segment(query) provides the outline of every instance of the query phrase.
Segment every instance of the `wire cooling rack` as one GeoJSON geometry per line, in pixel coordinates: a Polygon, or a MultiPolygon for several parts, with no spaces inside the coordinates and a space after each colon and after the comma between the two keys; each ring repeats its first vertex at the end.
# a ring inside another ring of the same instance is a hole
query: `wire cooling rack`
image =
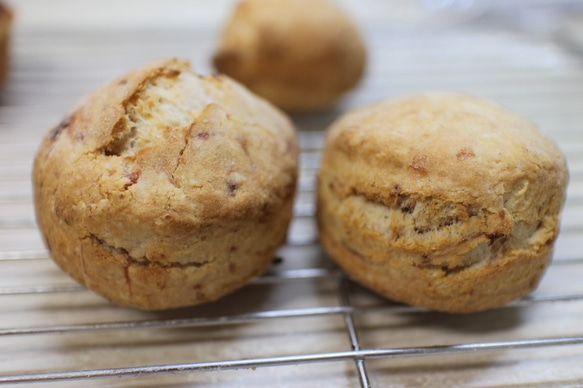
{"type": "Polygon", "coordinates": [[[83,27],[17,27],[13,43],[13,71],[0,103],[0,384],[31,384],[35,386],[196,387],[215,386],[292,387],[485,386],[583,386],[583,377],[583,153],[583,60],[548,37],[533,37],[520,32],[459,24],[407,27],[388,24],[377,14],[374,22],[363,21],[371,56],[369,72],[362,86],[335,111],[293,117],[300,132],[302,169],[295,215],[287,244],[280,250],[270,271],[238,292],[206,306],[158,313],[143,312],[114,306],[72,281],[53,264],[41,241],[33,216],[30,180],[31,163],[42,136],[77,99],[112,78],[149,60],[172,56],[189,57],[205,73],[218,30],[206,27],[129,28],[83,27]],[[428,90],[460,90],[490,98],[527,116],[558,141],[570,161],[571,183],[554,260],[537,292],[506,307],[482,313],[459,316],[435,313],[386,301],[352,283],[329,260],[318,245],[314,219],[314,187],[325,129],[340,112],[387,97],[428,90]]]}

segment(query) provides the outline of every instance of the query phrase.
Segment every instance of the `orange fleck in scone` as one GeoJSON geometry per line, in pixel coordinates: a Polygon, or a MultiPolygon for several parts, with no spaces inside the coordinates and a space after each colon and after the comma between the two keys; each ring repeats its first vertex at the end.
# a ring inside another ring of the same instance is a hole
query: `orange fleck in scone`
{"type": "Polygon", "coordinates": [[[346,272],[369,288],[391,299],[440,311],[461,313],[478,311],[500,306],[526,295],[535,288],[549,263],[554,242],[559,231],[560,213],[564,202],[568,176],[565,158],[555,144],[526,119],[495,104],[470,96],[451,93],[432,93],[385,101],[348,113],[333,124],[328,132],[318,186],[318,222],[322,244],[334,259],[346,272]]]}
{"type": "Polygon", "coordinates": [[[325,108],[333,104],[346,92],[355,87],[362,77],[366,63],[366,50],[360,33],[347,14],[330,0],[245,0],[238,4],[222,35],[222,40],[213,61],[216,69],[243,83],[253,91],[287,111],[311,111],[325,108]]]}
{"type": "Polygon", "coordinates": [[[90,96],[48,134],[36,156],[33,175],[37,220],[54,260],[76,280],[118,304],[153,310],[193,305],[214,300],[238,288],[268,268],[275,252],[284,241],[291,216],[297,177],[298,146],[294,128],[285,115],[225,76],[200,76],[191,69],[189,62],[173,59],[147,65],[120,78],[90,96]]]}

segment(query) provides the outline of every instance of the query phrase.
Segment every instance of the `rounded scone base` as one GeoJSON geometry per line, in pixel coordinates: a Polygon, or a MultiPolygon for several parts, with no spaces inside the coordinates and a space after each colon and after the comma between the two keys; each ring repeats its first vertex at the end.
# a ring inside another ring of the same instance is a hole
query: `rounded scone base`
{"type": "Polygon", "coordinates": [[[37,220],[54,260],[78,281],[118,304],[153,310],[190,306],[214,300],[242,286],[268,268],[277,249],[284,242],[291,217],[297,177],[298,148],[295,130],[285,115],[228,78],[196,75],[186,61],[168,60],[147,65],[113,82],[84,101],[47,136],[37,154],[33,174],[37,220]]]}
{"type": "Polygon", "coordinates": [[[469,96],[451,93],[433,93],[382,102],[347,114],[334,123],[328,132],[318,184],[318,222],[321,243],[336,262],[351,276],[369,288],[393,300],[441,311],[460,313],[479,311],[499,306],[526,295],[536,287],[550,261],[553,244],[558,234],[560,214],[565,196],[568,174],[564,157],[555,144],[525,119],[494,104],[469,96]]]}
{"type": "MultiPolygon", "coordinates": [[[[527,295],[536,288],[550,261],[551,250],[547,249],[542,253],[519,252],[508,254],[492,263],[477,267],[472,267],[457,272],[436,266],[422,266],[412,265],[421,255],[397,250],[385,249],[382,254],[392,259],[384,261],[372,261],[334,236],[334,231],[329,228],[323,228],[319,239],[327,251],[339,266],[355,280],[373,291],[393,300],[438,311],[454,313],[471,313],[501,306],[527,295]]],[[[325,214],[321,216],[323,220],[327,219],[325,214]]]]}
{"type": "Polygon", "coordinates": [[[366,65],[366,50],[362,36],[348,15],[330,0],[244,0],[238,4],[223,33],[221,42],[213,60],[216,69],[244,84],[256,93],[288,112],[307,112],[331,107],[346,91],[354,88],[363,76],[366,65]]]}

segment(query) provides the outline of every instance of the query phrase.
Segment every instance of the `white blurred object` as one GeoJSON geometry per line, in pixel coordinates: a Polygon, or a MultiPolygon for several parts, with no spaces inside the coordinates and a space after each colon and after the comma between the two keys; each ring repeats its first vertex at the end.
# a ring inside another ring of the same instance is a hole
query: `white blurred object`
{"type": "Polygon", "coordinates": [[[455,20],[464,21],[480,18],[485,19],[498,25],[504,25],[521,29],[531,33],[549,33],[560,27],[562,22],[567,15],[578,12],[583,13],[583,0],[577,0],[420,0],[424,7],[436,16],[444,17],[449,21],[455,20]]]}

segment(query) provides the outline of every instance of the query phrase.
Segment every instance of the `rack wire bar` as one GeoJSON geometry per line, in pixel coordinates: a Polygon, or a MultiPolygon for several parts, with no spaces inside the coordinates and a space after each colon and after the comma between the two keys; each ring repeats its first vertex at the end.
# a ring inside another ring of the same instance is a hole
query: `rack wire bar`
{"type": "Polygon", "coordinates": [[[303,235],[299,234],[294,234],[296,235],[292,235],[288,236],[288,241],[287,239],[286,245],[290,246],[294,246],[298,247],[303,246],[310,246],[316,244],[319,240],[318,241],[318,236],[313,234],[307,234],[303,235]]]}
{"type": "MultiPolygon", "coordinates": [[[[46,250],[43,249],[39,250],[29,250],[7,251],[0,251],[0,262],[21,261],[46,260],[50,259],[50,253],[46,250]]],[[[552,261],[550,265],[576,265],[583,264],[583,257],[579,257],[577,258],[557,258],[552,261]]],[[[309,245],[309,239],[316,240],[317,236],[304,236],[299,238],[293,238],[288,243],[289,246],[298,246],[309,245]]],[[[301,270],[314,270],[314,268],[306,268],[301,270]]],[[[0,295],[2,295],[1,291],[0,295]]]]}
{"type": "Polygon", "coordinates": [[[268,273],[260,277],[253,279],[250,284],[260,285],[261,284],[270,284],[279,283],[283,281],[290,281],[306,279],[310,279],[325,278],[333,276],[340,271],[336,269],[320,268],[302,268],[299,269],[276,271],[268,273]]]}
{"type": "MultiPolygon", "coordinates": [[[[49,251],[40,249],[42,250],[30,250],[8,251],[4,251],[0,252],[0,262],[4,261],[25,260],[41,260],[50,258],[49,251]]],[[[315,244],[318,240],[317,236],[313,234],[295,234],[288,237],[286,244],[288,246],[307,246],[315,244]]]]}
{"type": "MultiPolygon", "coordinates": [[[[356,351],[361,350],[360,342],[359,341],[357,331],[352,312],[344,312],[343,317],[348,334],[352,349],[356,351]]],[[[339,297],[341,306],[350,308],[351,304],[349,290],[349,285],[347,279],[341,273],[338,277],[338,283],[339,297]]],[[[371,386],[367,371],[363,359],[359,358],[355,358],[355,365],[357,369],[360,384],[362,388],[370,388],[371,386]]]]}
{"type": "Polygon", "coordinates": [[[36,228],[36,222],[34,218],[28,217],[5,217],[0,220],[0,229],[13,229],[18,228],[27,229],[36,228]]]}
{"type": "Polygon", "coordinates": [[[282,318],[289,318],[312,317],[335,315],[341,313],[350,312],[351,308],[340,306],[332,306],[328,307],[323,307],[296,309],[280,310],[272,310],[255,312],[236,315],[229,315],[211,318],[205,317],[199,318],[168,319],[103,323],[96,323],[31,327],[0,329],[0,336],[44,334],[57,334],[100,331],[135,329],[170,328],[199,327],[228,325],[245,323],[269,319],[282,318]]]}
{"type": "MultiPolygon", "coordinates": [[[[338,271],[324,268],[303,268],[299,269],[278,271],[271,272],[250,281],[250,284],[258,285],[280,283],[285,281],[289,281],[305,279],[323,278],[332,276],[338,271]]],[[[64,285],[47,285],[27,286],[4,288],[0,288],[0,296],[29,295],[58,293],[79,292],[88,291],[88,289],[78,284],[68,284],[64,285]]]]}
{"type": "Polygon", "coordinates": [[[379,358],[414,357],[484,352],[525,349],[540,347],[579,345],[583,344],[583,336],[575,336],[573,337],[564,337],[488,342],[483,342],[447,345],[375,349],[367,349],[337,352],[305,354],[282,356],[192,363],[174,364],[88,370],[10,375],[0,376],[0,383],[28,383],[112,377],[125,377],[161,374],[231,370],[276,366],[280,366],[353,360],[361,360],[379,358]]]}
{"type": "Polygon", "coordinates": [[[4,288],[0,289],[0,296],[12,296],[23,295],[46,294],[63,293],[82,292],[87,290],[86,288],[80,285],[76,284],[69,284],[65,285],[46,285],[30,286],[22,287],[4,288]]]}
{"type": "Polygon", "coordinates": [[[18,250],[4,251],[0,252],[0,262],[7,261],[34,260],[42,260],[49,259],[49,253],[45,248],[40,250],[18,250]]]}
{"type": "MultiPolygon", "coordinates": [[[[50,259],[50,255],[48,251],[44,249],[38,250],[26,250],[0,251],[0,262],[21,261],[46,260],[50,259]]],[[[294,237],[288,239],[287,246],[298,246],[311,245],[309,241],[317,241],[317,236],[304,235],[306,236],[294,237]]],[[[551,265],[576,265],[583,264],[583,255],[582,257],[572,258],[555,258],[551,263],[551,265]]],[[[309,268],[309,270],[313,270],[313,268],[309,268]]],[[[307,270],[307,268],[301,270],[307,270]]],[[[1,291],[0,295],[2,295],[1,291]]]]}
{"type": "MultiPolygon", "coordinates": [[[[46,334],[67,334],[83,332],[92,332],[116,330],[166,328],[204,327],[231,325],[271,319],[316,317],[336,315],[358,315],[378,313],[422,313],[430,311],[420,307],[401,305],[392,305],[357,307],[344,304],[340,306],[332,306],[292,309],[268,310],[242,314],[213,317],[151,320],[77,324],[13,328],[0,328],[0,337],[6,336],[46,334]]],[[[542,303],[574,302],[583,300],[583,294],[575,294],[571,295],[538,296],[531,296],[499,308],[500,309],[529,306],[542,303]]],[[[353,322],[346,325],[353,350],[358,350],[358,340],[353,322]]]]}

